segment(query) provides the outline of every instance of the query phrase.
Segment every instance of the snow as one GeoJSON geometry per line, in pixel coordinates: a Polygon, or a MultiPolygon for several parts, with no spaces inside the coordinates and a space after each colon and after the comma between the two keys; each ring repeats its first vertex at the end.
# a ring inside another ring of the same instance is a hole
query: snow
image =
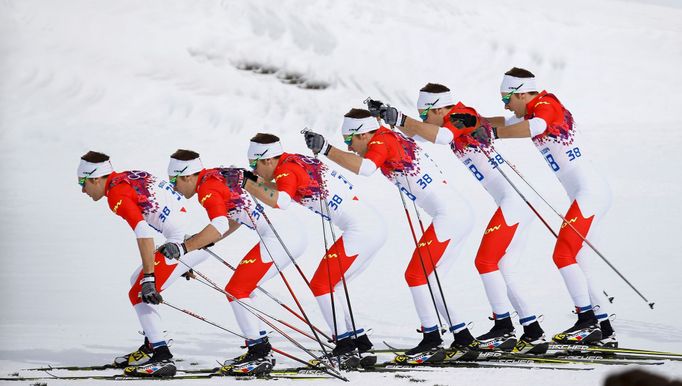
{"type": "MultiPolygon", "coordinates": [[[[140,261],[131,231],[100,202],[93,205],[74,182],[78,158],[90,148],[110,154],[117,170],[144,169],[164,177],[168,155],[178,148],[199,150],[206,165],[245,165],[246,142],[258,130],[279,134],[288,150],[307,153],[299,131],[305,126],[319,130],[339,146],[341,116],[368,96],[385,100],[414,116],[417,90],[428,81],[448,84],[459,99],[488,115],[503,114],[498,91],[501,74],[512,66],[526,67],[565,102],[578,121],[595,167],[606,175],[615,195],[598,248],[657,306],[653,311],[604,264],[596,264],[605,289],[615,297],[615,327],[623,346],[680,352],[682,333],[681,261],[677,241],[682,213],[679,166],[682,162],[679,106],[682,83],[682,8],[677,1],[578,1],[556,3],[539,1],[314,1],[85,1],[4,0],[0,4],[0,211],[1,259],[0,374],[47,364],[101,364],[140,345],[139,328],[127,298],[129,276],[140,261]],[[312,84],[330,85],[319,91],[282,83],[281,78],[297,74],[312,84]],[[277,70],[271,75],[238,69],[248,63],[277,70]]],[[[372,341],[408,345],[420,339],[413,331],[419,325],[402,277],[411,243],[397,192],[380,176],[353,179],[368,200],[389,220],[389,239],[369,269],[350,286],[356,318],[373,329],[372,341]]],[[[477,224],[453,270],[444,277],[446,295],[454,298],[460,312],[474,322],[473,333],[488,331],[490,311],[472,261],[483,229],[494,208],[492,201],[446,147],[425,146],[476,208],[477,224]]],[[[553,385],[593,385],[623,367],[599,366],[593,371],[451,369],[408,374],[414,379],[378,374],[347,374],[353,383],[412,384],[417,378],[431,384],[481,385],[502,378],[506,384],[543,384],[550,378],[553,385]]],[[[523,268],[531,298],[544,316],[544,329],[554,332],[572,324],[571,302],[550,259],[553,237],[536,221],[523,268]]],[[[163,309],[176,356],[206,366],[241,352],[239,339],[173,310],[163,309]]],[[[569,205],[563,191],[528,140],[498,144],[499,149],[555,207],[562,211],[569,205]]],[[[164,293],[165,298],[235,330],[236,324],[223,296],[199,284],[181,281],[164,293]]],[[[294,209],[312,242],[300,264],[311,275],[323,249],[318,219],[301,209],[294,209]]],[[[256,242],[256,235],[243,229],[213,249],[234,264],[256,242]]],[[[286,272],[316,325],[324,326],[313,299],[294,270],[286,272]]],[[[212,260],[198,268],[223,285],[230,273],[212,260]]],[[[559,219],[516,178],[523,190],[556,229],[559,219]]],[[[194,200],[188,205],[197,231],[206,223],[204,212],[194,200]]],[[[265,288],[293,305],[281,282],[274,278],[265,288]]],[[[653,370],[682,378],[680,363],[667,363],[653,370]]],[[[276,304],[262,297],[263,308],[291,320],[276,304]]],[[[306,357],[277,335],[272,339],[278,347],[306,357]]],[[[225,382],[214,380],[175,383],[199,384],[225,382]]],[[[50,385],[77,383],[51,380],[50,385]]]]}

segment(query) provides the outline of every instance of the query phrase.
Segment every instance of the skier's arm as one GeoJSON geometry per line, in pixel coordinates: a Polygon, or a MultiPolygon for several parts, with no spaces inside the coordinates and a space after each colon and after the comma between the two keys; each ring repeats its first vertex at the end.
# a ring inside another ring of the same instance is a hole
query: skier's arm
{"type": "Polygon", "coordinates": [[[330,145],[330,149],[327,155],[328,158],[346,169],[356,174],[359,174],[362,164],[363,158],[354,153],[344,151],[334,147],[330,145]]]}
{"type": "Polygon", "coordinates": [[[530,126],[528,122],[526,120],[507,126],[497,127],[497,138],[526,138],[531,136],[530,126]]]}
{"type": "Polygon", "coordinates": [[[505,126],[505,117],[501,116],[497,116],[495,117],[484,117],[484,119],[488,121],[493,127],[501,127],[505,126]]]}
{"type": "Polygon", "coordinates": [[[141,257],[142,263],[142,269],[145,274],[154,273],[154,263],[155,259],[154,257],[155,251],[154,238],[137,238],[137,243],[141,257]]]}
{"type": "Polygon", "coordinates": [[[424,122],[419,121],[409,117],[405,117],[405,122],[403,127],[397,126],[399,130],[405,134],[406,136],[413,137],[417,135],[430,142],[436,143],[436,139],[441,129],[448,130],[435,125],[424,122]]]}
{"type": "Polygon", "coordinates": [[[279,193],[274,185],[274,184],[266,182],[259,178],[259,182],[254,182],[250,180],[246,181],[245,189],[257,199],[263,203],[273,208],[277,208],[277,204],[279,196],[279,193]]]}

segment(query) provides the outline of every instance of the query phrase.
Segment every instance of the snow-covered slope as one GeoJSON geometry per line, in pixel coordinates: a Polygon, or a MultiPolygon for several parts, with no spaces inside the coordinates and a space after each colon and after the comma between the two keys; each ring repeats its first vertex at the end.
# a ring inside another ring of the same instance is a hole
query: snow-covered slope
{"type": "MultiPolygon", "coordinates": [[[[489,116],[503,113],[497,90],[502,73],[514,65],[531,69],[544,87],[557,93],[578,120],[596,168],[606,173],[615,195],[599,247],[628,278],[658,304],[653,312],[604,264],[597,264],[606,290],[616,297],[616,327],[623,345],[678,351],[682,342],[679,234],[682,146],[679,91],[682,87],[682,9],[676,2],[575,1],[558,4],[540,1],[278,1],[31,1],[5,0],[0,3],[0,251],[1,264],[0,370],[4,373],[36,363],[101,363],[140,344],[136,321],[127,299],[129,275],[139,262],[130,230],[101,203],[92,204],[75,183],[75,169],[80,155],[91,149],[108,153],[117,169],[146,169],[163,177],[169,153],[180,147],[199,151],[206,165],[244,165],[247,140],[259,130],[279,134],[289,151],[306,152],[299,130],[306,126],[320,130],[340,146],[339,127],[343,113],[369,96],[387,101],[414,115],[417,90],[428,81],[449,84],[457,97],[489,116]]],[[[379,176],[354,179],[358,187],[389,221],[389,240],[366,273],[350,285],[357,317],[373,328],[375,344],[384,339],[403,345],[415,342],[418,322],[401,276],[412,245],[396,189],[379,176]]],[[[477,224],[458,263],[445,279],[446,290],[479,334],[489,328],[489,307],[472,261],[483,229],[494,207],[491,199],[445,147],[425,146],[476,208],[477,224]]],[[[544,327],[553,332],[572,323],[571,302],[551,261],[552,236],[537,222],[522,267],[532,299],[545,316],[544,327]]],[[[164,314],[178,356],[206,364],[239,353],[239,340],[169,309],[164,314]]],[[[568,205],[562,190],[528,140],[501,143],[498,148],[560,210],[568,205]]],[[[163,295],[170,300],[236,329],[235,321],[222,296],[193,282],[178,282],[163,295]]],[[[539,383],[549,375],[538,371],[452,370],[420,377],[436,383],[481,384],[502,375],[514,384],[539,383]]],[[[243,229],[214,249],[234,263],[253,245],[257,236],[243,229]]],[[[595,384],[614,368],[601,368],[587,374],[563,374],[553,384],[595,384]]],[[[316,323],[324,324],[311,296],[293,270],[287,273],[316,323]]],[[[321,237],[313,237],[301,266],[311,274],[323,251],[321,237]]],[[[223,284],[230,275],[220,264],[210,261],[199,268],[223,284]]],[[[318,219],[297,208],[307,233],[321,236],[318,219]]],[[[189,203],[196,230],[205,225],[205,216],[196,202],[189,203]]],[[[527,193],[556,228],[560,221],[531,193],[527,193]]],[[[277,279],[266,286],[285,300],[289,297],[277,279]]],[[[669,364],[656,369],[669,374],[682,373],[682,367],[669,364]]],[[[263,307],[284,316],[276,306],[263,299],[263,307]]],[[[273,339],[284,349],[291,346],[279,337],[273,339]]],[[[387,380],[408,383],[390,375],[387,380]]]]}

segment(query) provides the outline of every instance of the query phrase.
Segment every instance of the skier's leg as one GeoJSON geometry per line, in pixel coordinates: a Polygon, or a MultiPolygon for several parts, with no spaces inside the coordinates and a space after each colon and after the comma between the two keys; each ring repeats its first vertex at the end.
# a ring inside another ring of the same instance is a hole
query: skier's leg
{"type": "Polygon", "coordinates": [[[233,299],[229,300],[239,326],[244,335],[247,339],[247,345],[252,344],[262,337],[261,331],[264,331],[258,318],[244,306],[252,303],[250,296],[258,283],[267,274],[273,275],[272,270],[274,267],[272,261],[266,263],[262,261],[262,250],[260,242],[254,246],[240,262],[236,270],[225,287],[225,291],[241,301],[236,303],[233,299]]]}

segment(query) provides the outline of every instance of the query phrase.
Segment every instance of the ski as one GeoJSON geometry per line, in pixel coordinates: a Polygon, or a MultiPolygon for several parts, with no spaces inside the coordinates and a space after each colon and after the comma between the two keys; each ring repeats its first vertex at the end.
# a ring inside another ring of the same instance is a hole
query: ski
{"type": "Polygon", "coordinates": [[[286,372],[276,372],[274,371],[269,374],[257,376],[227,376],[213,372],[187,374],[187,373],[176,375],[172,377],[145,377],[127,376],[123,374],[101,375],[97,374],[81,375],[58,375],[45,371],[47,375],[30,377],[21,376],[11,377],[1,377],[0,381],[20,381],[59,380],[109,380],[116,381],[127,380],[131,381],[140,380],[190,380],[215,378],[222,377],[240,380],[257,379],[280,379],[303,380],[319,380],[332,379],[332,377],[325,374],[321,371],[315,374],[311,374],[286,372]]]}
{"type": "Polygon", "coordinates": [[[654,357],[656,359],[682,360],[682,354],[669,352],[650,350],[627,348],[613,348],[596,346],[584,345],[562,344],[550,344],[548,351],[573,353],[573,352],[596,353],[623,355],[634,355],[654,357]]]}
{"type": "MultiPolygon", "coordinates": [[[[646,356],[635,356],[619,357],[594,355],[570,355],[570,353],[563,352],[564,355],[558,354],[547,354],[541,355],[523,354],[499,351],[475,351],[476,355],[471,355],[463,356],[454,360],[449,359],[453,350],[446,349],[446,357],[445,362],[467,362],[471,361],[480,362],[503,361],[506,363],[535,363],[558,364],[584,364],[623,365],[631,364],[642,365],[659,365],[663,364],[659,358],[646,356]]],[[[389,349],[384,352],[397,354],[405,350],[395,348],[386,342],[383,342],[389,349]]]]}

